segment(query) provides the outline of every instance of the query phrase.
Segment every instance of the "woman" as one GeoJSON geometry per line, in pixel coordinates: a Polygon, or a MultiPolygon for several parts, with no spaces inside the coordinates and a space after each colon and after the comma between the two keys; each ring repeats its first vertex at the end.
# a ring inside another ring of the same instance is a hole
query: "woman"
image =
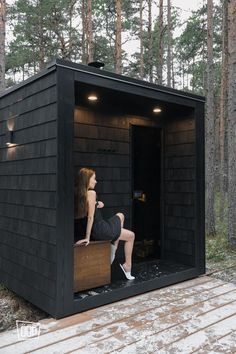
{"type": "Polygon", "coordinates": [[[119,241],[121,240],[125,241],[124,252],[125,250],[125,263],[119,265],[128,280],[136,279],[131,275],[132,259],[132,254],[135,235],[132,231],[123,228],[124,222],[124,216],[122,213],[118,213],[110,218],[105,220],[102,217],[100,209],[104,207],[103,201],[96,201],[96,193],[94,189],[97,183],[95,171],[87,168],[82,168],[79,172],[76,181],[75,215],[75,243],[79,245],[83,245],[87,246],[91,240],[111,240],[111,263],[113,262],[119,241]]]}

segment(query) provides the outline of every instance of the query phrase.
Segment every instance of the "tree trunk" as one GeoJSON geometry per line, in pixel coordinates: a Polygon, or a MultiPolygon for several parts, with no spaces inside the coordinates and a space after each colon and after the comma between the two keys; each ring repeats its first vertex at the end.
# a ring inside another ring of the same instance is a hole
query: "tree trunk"
{"type": "MultiPolygon", "coordinates": [[[[192,90],[194,93],[195,89],[195,78],[193,73],[192,84],[192,90]]],[[[192,71],[194,74],[195,62],[195,57],[193,57],[192,64],[192,71]]]]}
{"type": "Polygon", "coordinates": [[[220,115],[219,120],[220,128],[219,126],[220,160],[220,172],[219,176],[220,182],[220,216],[223,220],[226,208],[225,207],[227,188],[228,171],[227,162],[228,157],[227,146],[227,126],[228,114],[227,110],[228,88],[228,0],[223,0],[223,10],[222,33],[222,56],[221,79],[220,106],[220,115]]]}
{"type": "Polygon", "coordinates": [[[26,80],[25,79],[25,66],[23,63],[22,68],[22,81],[26,80]]]}
{"type": "Polygon", "coordinates": [[[0,92],[3,92],[5,89],[5,34],[6,16],[6,1],[4,0],[0,0],[0,92]]]}
{"type": "Polygon", "coordinates": [[[92,62],[93,60],[93,54],[94,50],[93,39],[92,22],[92,0],[88,0],[87,5],[87,31],[88,53],[88,62],[92,62]]]}
{"type": "Polygon", "coordinates": [[[174,68],[173,53],[173,46],[172,49],[172,51],[171,58],[172,56],[171,65],[172,81],[172,88],[175,88],[175,81],[174,68]]]}
{"type": "Polygon", "coordinates": [[[67,53],[67,58],[71,60],[72,58],[73,47],[74,43],[72,33],[73,27],[72,23],[73,21],[74,7],[76,3],[76,0],[71,0],[69,6],[69,41],[67,53]]]}
{"type": "Polygon", "coordinates": [[[148,63],[149,81],[152,82],[153,82],[153,47],[152,28],[152,0],[148,0],[148,63]]]}
{"type": "Polygon", "coordinates": [[[228,101],[228,109],[229,107],[228,116],[228,153],[229,157],[228,164],[228,198],[229,202],[228,221],[228,237],[230,244],[236,246],[236,4],[235,0],[228,0],[228,14],[229,34],[228,38],[229,60],[229,78],[228,101]]]}
{"type": "Polygon", "coordinates": [[[171,79],[172,57],[172,30],[171,11],[171,0],[168,0],[167,3],[167,31],[168,35],[167,52],[167,86],[171,87],[171,79]]]}
{"type": "Polygon", "coordinates": [[[86,4],[87,4],[86,0],[82,0],[81,8],[82,20],[82,63],[85,64],[88,62],[87,55],[88,57],[87,45],[86,41],[87,29],[87,8],[86,4]]]}
{"type": "Polygon", "coordinates": [[[42,0],[40,0],[38,1],[39,13],[39,20],[38,18],[39,24],[39,34],[38,32],[39,38],[38,42],[39,46],[39,69],[42,70],[45,66],[45,58],[44,41],[44,36],[43,31],[44,33],[43,24],[43,15],[42,4],[42,0]]]}
{"type": "Polygon", "coordinates": [[[214,103],[214,79],[213,56],[213,0],[208,0],[207,3],[207,89],[206,120],[206,184],[206,230],[208,234],[214,236],[215,234],[215,222],[214,211],[215,173],[214,169],[215,145],[215,126],[214,103]]]}
{"type": "Polygon", "coordinates": [[[157,69],[158,83],[161,84],[163,83],[163,41],[164,35],[163,16],[163,0],[159,0],[159,13],[158,32],[158,37],[159,35],[158,42],[158,65],[157,69]]]}
{"type": "Polygon", "coordinates": [[[115,69],[116,73],[121,74],[122,70],[122,57],[121,38],[121,0],[116,0],[115,4],[116,10],[116,29],[115,48],[115,69]]]}
{"type": "Polygon", "coordinates": [[[140,43],[140,79],[143,79],[144,77],[144,58],[143,41],[143,0],[140,0],[140,29],[139,33],[140,43]]]}

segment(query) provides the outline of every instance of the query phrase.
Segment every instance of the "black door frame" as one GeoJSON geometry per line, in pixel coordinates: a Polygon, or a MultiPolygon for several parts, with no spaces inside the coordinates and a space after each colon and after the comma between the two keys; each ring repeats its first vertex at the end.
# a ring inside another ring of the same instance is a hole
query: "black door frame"
{"type": "Polygon", "coordinates": [[[163,182],[164,184],[164,153],[163,155],[164,147],[164,139],[163,126],[157,123],[153,126],[153,120],[152,123],[143,125],[139,124],[130,123],[130,169],[131,191],[130,198],[131,202],[130,207],[130,213],[131,227],[133,230],[133,212],[134,214],[133,205],[133,201],[134,179],[134,172],[133,174],[134,165],[133,152],[134,146],[133,142],[134,132],[135,127],[159,129],[160,131],[160,170],[161,168],[160,175],[160,257],[162,260],[164,254],[163,250],[164,234],[164,198],[163,194],[164,188],[163,182]]]}

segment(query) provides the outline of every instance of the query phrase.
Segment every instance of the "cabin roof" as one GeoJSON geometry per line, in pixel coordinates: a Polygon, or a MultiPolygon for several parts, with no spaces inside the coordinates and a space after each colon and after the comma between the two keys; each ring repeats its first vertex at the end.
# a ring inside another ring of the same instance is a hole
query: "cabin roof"
{"type": "Polygon", "coordinates": [[[157,91],[158,92],[167,93],[176,96],[200,102],[205,102],[205,97],[188,92],[183,91],[171,88],[161,85],[150,83],[146,81],[133,78],[127,76],[121,75],[108,71],[104,69],[99,69],[89,66],[82,64],[74,63],[67,60],[57,59],[52,62],[48,64],[46,68],[41,71],[37,74],[18,84],[8,89],[0,95],[0,99],[1,98],[13,92],[21,87],[25,86],[29,84],[34,81],[39,80],[43,76],[47,75],[59,67],[66,69],[73,70],[84,73],[90,74],[94,76],[100,77],[112,80],[115,82],[117,82],[129,84],[134,87],[141,87],[157,91]]]}

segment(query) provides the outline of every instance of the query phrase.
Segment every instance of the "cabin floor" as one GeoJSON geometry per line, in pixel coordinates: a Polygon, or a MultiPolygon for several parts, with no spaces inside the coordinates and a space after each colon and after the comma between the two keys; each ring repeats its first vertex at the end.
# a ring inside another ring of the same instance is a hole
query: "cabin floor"
{"type": "Polygon", "coordinates": [[[130,354],[143,353],[151,354],[155,353],[162,354],[179,353],[183,354],[236,353],[236,285],[206,276],[204,276],[150,292],[91,310],[58,320],[52,318],[40,321],[41,334],[35,339],[18,339],[16,329],[0,334],[0,353],[8,354],[17,353],[65,353],[97,354],[114,353],[130,354]]]}
{"type": "Polygon", "coordinates": [[[74,294],[74,298],[78,300],[90,296],[95,296],[99,294],[106,293],[114,290],[139,284],[153,279],[162,277],[167,276],[171,274],[178,273],[185,270],[190,269],[191,267],[173,262],[164,260],[155,259],[147,261],[147,260],[143,261],[137,259],[132,268],[132,273],[135,277],[135,280],[129,281],[126,279],[119,266],[119,262],[114,262],[112,266],[112,275],[111,284],[100,287],[95,288],[85,291],[74,294]]]}

